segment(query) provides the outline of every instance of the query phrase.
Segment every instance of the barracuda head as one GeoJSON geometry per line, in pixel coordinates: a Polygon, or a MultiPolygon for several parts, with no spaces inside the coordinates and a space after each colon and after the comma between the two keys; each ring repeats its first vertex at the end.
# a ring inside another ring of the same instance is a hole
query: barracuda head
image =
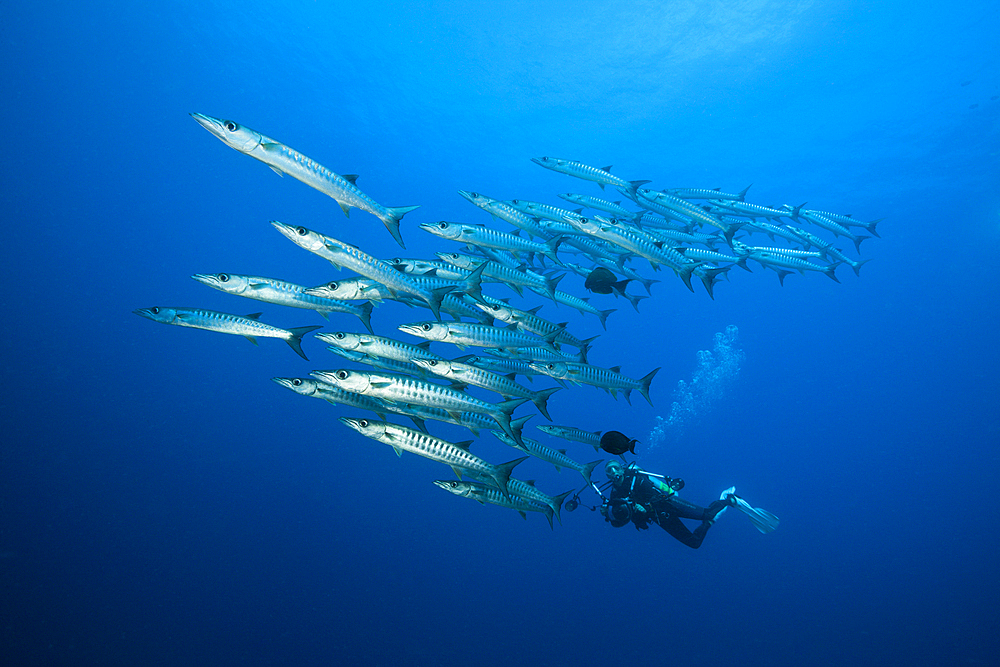
{"type": "Polygon", "coordinates": [[[530,367],[537,372],[544,374],[557,379],[562,379],[568,377],[568,365],[564,362],[536,362],[530,364],[530,367]]]}
{"type": "Polygon", "coordinates": [[[313,231],[301,226],[293,226],[277,221],[270,221],[273,226],[290,240],[305,249],[315,253],[327,248],[327,238],[317,232],[313,231]]]}
{"type": "Polygon", "coordinates": [[[456,495],[466,497],[472,495],[473,487],[471,483],[463,481],[453,480],[435,480],[434,484],[439,487],[456,495]]]}
{"type": "Polygon", "coordinates": [[[328,383],[355,394],[365,394],[370,388],[370,376],[365,372],[343,369],[332,371],[315,371],[310,374],[320,381],[328,383]]]}
{"type": "Polygon", "coordinates": [[[308,378],[284,378],[276,377],[271,379],[280,385],[289,389],[301,395],[308,396],[314,396],[318,391],[318,381],[308,378]]]}
{"type": "Polygon", "coordinates": [[[189,114],[203,127],[229,146],[243,153],[250,153],[261,144],[261,134],[230,120],[216,118],[198,113],[189,114]]]}
{"type": "Polygon", "coordinates": [[[398,329],[406,333],[432,341],[446,341],[449,335],[449,329],[447,324],[440,322],[433,322],[427,321],[400,325],[398,329]]]}
{"type": "Polygon", "coordinates": [[[444,360],[412,358],[411,362],[429,372],[438,375],[447,376],[451,374],[452,370],[452,365],[450,361],[444,360]]]}
{"type": "Polygon", "coordinates": [[[232,294],[238,295],[243,293],[250,287],[250,283],[247,277],[222,273],[217,274],[197,274],[190,276],[195,280],[212,288],[232,294]]]}
{"type": "Polygon", "coordinates": [[[476,192],[459,190],[459,194],[468,201],[479,206],[480,206],[496,201],[491,198],[476,192]]]}
{"type": "Polygon", "coordinates": [[[506,323],[514,323],[513,314],[510,308],[500,304],[476,302],[474,305],[482,310],[494,318],[502,321],[506,323]]]}
{"type": "Polygon", "coordinates": [[[380,439],[384,437],[386,432],[386,426],[385,422],[360,418],[339,417],[339,421],[369,438],[380,439]]]}
{"type": "Polygon", "coordinates": [[[366,339],[370,341],[370,337],[363,336],[363,335],[345,332],[334,332],[330,333],[317,334],[317,339],[344,350],[355,351],[361,346],[366,339]]]}
{"type": "Polygon", "coordinates": [[[456,240],[460,238],[463,230],[462,226],[456,223],[450,223],[445,221],[441,221],[436,223],[424,223],[420,224],[420,228],[442,238],[452,240],[456,240]]]}
{"type": "Polygon", "coordinates": [[[176,318],[176,312],[174,308],[156,307],[133,310],[133,313],[158,322],[170,324],[174,322],[176,318]]]}
{"type": "Polygon", "coordinates": [[[440,252],[435,254],[439,259],[459,268],[469,270],[477,268],[479,264],[475,259],[469,256],[458,253],[448,253],[440,252]]]}

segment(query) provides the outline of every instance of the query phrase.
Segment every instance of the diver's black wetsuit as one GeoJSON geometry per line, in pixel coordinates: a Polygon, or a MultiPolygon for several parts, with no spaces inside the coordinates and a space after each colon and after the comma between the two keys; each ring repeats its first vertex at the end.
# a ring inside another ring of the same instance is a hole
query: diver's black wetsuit
{"type": "Polygon", "coordinates": [[[699,548],[716,515],[730,503],[722,500],[715,501],[707,508],[698,506],[680,498],[675,494],[667,495],[645,474],[626,467],[624,480],[620,486],[612,486],[610,500],[606,502],[606,518],[614,527],[621,527],[632,521],[638,528],[647,529],[649,521],[653,521],[683,544],[695,549],[699,548]],[[680,520],[689,519],[703,521],[695,530],[691,532],[680,520]],[[635,507],[636,502],[646,509],[646,513],[639,513],[635,507]]]}

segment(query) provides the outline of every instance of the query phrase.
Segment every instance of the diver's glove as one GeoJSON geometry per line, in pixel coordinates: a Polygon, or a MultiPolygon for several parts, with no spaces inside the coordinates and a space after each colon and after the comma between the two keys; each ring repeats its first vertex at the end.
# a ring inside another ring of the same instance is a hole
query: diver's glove
{"type": "Polygon", "coordinates": [[[645,517],[647,511],[640,503],[634,503],[634,509],[635,513],[641,518],[645,517]]]}

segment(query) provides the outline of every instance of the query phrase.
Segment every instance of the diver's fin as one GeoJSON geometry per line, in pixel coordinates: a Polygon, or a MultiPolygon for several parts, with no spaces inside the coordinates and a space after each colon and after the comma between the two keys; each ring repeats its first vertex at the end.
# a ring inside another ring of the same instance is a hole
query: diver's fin
{"type": "Polygon", "coordinates": [[[760,508],[755,508],[734,493],[735,487],[723,493],[724,497],[730,494],[735,503],[734,507],[748,516],[753,524],[760,532],[765,534],[773,532],[778,527],[779,521],[778,517],[771,513],[760,508]]]}

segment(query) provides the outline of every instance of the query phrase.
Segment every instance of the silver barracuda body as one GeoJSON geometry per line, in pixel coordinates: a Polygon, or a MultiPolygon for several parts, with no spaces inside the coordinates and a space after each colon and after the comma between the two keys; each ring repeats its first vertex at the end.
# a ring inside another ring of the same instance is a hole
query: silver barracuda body
{"type": "Polygon", "coordinates": [[[513,468],[527,457],[523,457],[500,465],[493,465],[474,455],[468,449],[469,443],[452,443],[419,431],[387,422],[375,420],[341,417],[341,422],[367,437],[392,446],[399,456],[405,450],[450,466],[460,479],[464,470],[470,470],[487,476],[507,495],[507,482],[513,468]]]}
{"type": "Polygon", "coordinates": [[[408,276],[394,269],[391,265],[364,252],[357,247],[300,226],[294,226],[272,220],[272,225],[287,238],[301,247],[322,257],[339,267],[346,268],[385,285],[391,292],[400,292],[414,296],[426,302],[436,317],[440,320],[440,307],[443,296],[455,288],[449,287],[433,290],[429,290],[420,286],[408,276]]]}
{"type": "Polygon", "coordinates": [[[422,405],[446,410],[457,420],[463,412],[477,412],[493,418],[507,434],[519,442],[521,434],[513,428],[511,418],[512,411],[528,399],[518,399],[492,404],[473,397],[464,392],[406,375],[341,369],[333,371],[314,371],[311,375],[317,379],[333,384],[345,390],[377,398],[390,403],[422,405]]]}
{"type": "Polygon", "coordinates": [[[630,393],[633,389],[638,390],[652,406],[652,403],[648,392],[651,381],[660,368],[655,369],[639,380],[633,379],[621,374],[618,366],[607,369],[582,363],[568,362],[532,363],[532,368],[559,380],[596,386],[605,389],[615,396],[615,391],[621,391],[630,403],[630,393]]]}
{"type": "Polygon", "coordinates": [[[362,304],[352,304],[344,301],[315,295],[307,293],[307,287],[276,279],[263,277],[225,273],[192,275],[193,279],[212,288],[231,294],[279,305],[315,310],[325,318],[332,312],[351,314],[359,318],[368,330],[372,331],[370,320],[373,305],[369,302],[362,304]]]}
{"type": "Polygon", "coordinates": [[[352,207],[361,209],[379,218],[400,246],[405,247],[399,231],[399,220],[408,212],[419,206],[387,207],[380,205],[356,186],[357,175],[341,176],[285,145],[233,121],[213,117],[198,113],[191,113],[192,117],[203,127],[230,147],[263,162],[280,175],[287,174],[336,200],[347,216],[352,207]]]}
{"type": "Polygon", "coordinates": [[[304,359],[308,360],[301,347],[302,335],[322,327],[313,326],[283,329],[262,323],[257,319],[262,313],[255,313],[245,317],[203,309],[180,307],[153,307],[138,309],[132,312],[138,315],[161,323],[244,336],[256,345],[256,337],[278,338],[286,341],[293,350],[304,359]]]}

